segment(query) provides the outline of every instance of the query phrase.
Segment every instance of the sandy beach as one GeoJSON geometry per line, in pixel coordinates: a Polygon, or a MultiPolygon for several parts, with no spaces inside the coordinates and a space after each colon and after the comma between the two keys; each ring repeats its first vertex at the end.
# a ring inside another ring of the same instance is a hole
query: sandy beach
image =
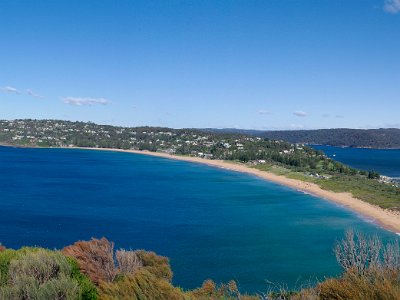
{"type": "Polygon", "coordinates": [[[165,153],[134,150],[126,150],[106,148],[78,148],[81,149],[86,149],[106,151],[113,151],[131,153],[154,156],[164,158],[203,164],[211,166],[254,175],[266,180],[286,186],[297,190],[306,193],[334,202],[360,214],[374,221],[384,228],[396,233],[400,233],[400,214],[375,206],[354,197],[349,193],[337,193],[330,191],[324,190],[317,185],[313,183],[306,182],[277,175],[272,173],[251,168],[243,164],[218,160],[212,160],[195,157],[191,157],[172,155],[165,153]]]}

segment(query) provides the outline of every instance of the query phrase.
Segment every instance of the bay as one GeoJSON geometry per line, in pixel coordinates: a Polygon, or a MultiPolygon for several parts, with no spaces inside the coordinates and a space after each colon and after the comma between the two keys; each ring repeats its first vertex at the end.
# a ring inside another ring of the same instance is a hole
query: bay
{"type": "Polygon", "coordinates": [[[294,287],[307,280],[337,275],[340,271],[332,251],[335,241],[342,238],[346,229],[353,228],[368,234],[377,234],[384,239],[393,239],[395,235],[378,227],[369,220],[330,202],[248,175],[198,164],[134,154],[100,151],[63,149],[37,149],[0,147],[0,240],[6,247],[17,248],[27,244],[59,249],[76,241],[105,236],[115,242],[116,248],[145,249],[169,257],[174,273],[174,283],[184,288],[193,288],[201,285],[204,280],[210,278],[218,282],[225,282],[232,279],[237,280],[240,290],[250,292],[262,292],[268,289],[267,281],[294,287]]]}
{"type": "Polygon", "coordinates": [[[321,150],[330,157],[355,168],[368,171],[376,171],[383,175],[395,178],[400,179],[400,149],[377,149],[361,148],[339,147],[320,145],[313,145],[312,147],[316,149],[321,150]]]}

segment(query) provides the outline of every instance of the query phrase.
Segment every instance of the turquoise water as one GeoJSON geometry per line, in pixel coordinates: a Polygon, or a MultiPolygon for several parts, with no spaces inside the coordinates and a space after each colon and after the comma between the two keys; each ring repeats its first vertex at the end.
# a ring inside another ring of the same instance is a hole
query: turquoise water
{"type": "Polygon", "coordinates": [[[341,162],[356,168],[369,171],[372,170],[379,172],[380,174],[400,179],[400,149],[370,149],[342,147],[325,146],[320,145],[312,147],[325,152],[330,157],[341,162]]]}
{"type": "Polygon", "coordinates": [[[133,154],[83,150],[47,149],[24,149],[0,147],[0,242],[9,247],[19,247],[23,245],[39,245],[51,248],[60,248],[81,239],[105,236],[116,243],[116,247],[149,249],[170,258],[174,273],[174,283],[186,288],[192,288],[200,285],[204,279],[211,278],[219,282],[236,279],[242,291],[265,291],[268,287],[266,280],[276,283],[287,283],[290,288],[306,280],[337,274],[339,270],[332,251],[335,240],[341,238],[346,228],[355,228],[371,234],[376,233],[386,239],[394,238],[394,234],[380,229],[373,224],[351,212],[326,201],[247,175],[214,168],[203,165],[133,154]]]}

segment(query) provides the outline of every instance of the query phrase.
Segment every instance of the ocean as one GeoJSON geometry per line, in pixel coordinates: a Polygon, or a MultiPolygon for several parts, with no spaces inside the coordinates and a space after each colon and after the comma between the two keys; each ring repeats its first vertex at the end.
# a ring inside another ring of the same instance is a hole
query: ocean
{"type": "Polygon", "coordinates": [[[284,283],[289,287],[299,286],[306,281],[335,275],[340,272],[332,250],[335,241],[343,237],[345,230],[352,228],[368,234],[377,234],[386,240],[395,238],[395,235],[378,227],[369,220],[330,202],[248,175],[198,164],[141,155],[115,152],[63,149],[39,149],[0,147],[0,242],[11,248],[36,245],[52,248],[61,248],[78,240],[105,237],[114,242],[117,248],[150,250],[169,257],[174,273],[174,283],[184,288],[193,288],[201,285],[204,280],[210,278],[220,283],[235,279],[242,291],[251,292],[268,291],[268,281],[278,285],[284,283]]]}
{"type": "Polygon", "coordinates": [[[331,146],[313,145],[313,148],[324,151],[328,156],[336,160],[358,169],[369,171],[371,170],[376,171],[383,175],[395,178],[400,179],[400,149],[370,149],[360,148],[338,147],[331,146]]]}

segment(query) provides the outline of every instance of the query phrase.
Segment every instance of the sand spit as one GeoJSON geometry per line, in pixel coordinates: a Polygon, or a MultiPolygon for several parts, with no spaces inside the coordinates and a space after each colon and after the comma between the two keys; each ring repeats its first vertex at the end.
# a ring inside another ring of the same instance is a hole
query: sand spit
{"type": "Polygon", "coordinates": [[[331,201],[348,208],[370,219],[387,229],[396,233],[400,233],[400,214],[393,211],[383,209],[377,206],[370,204],[352,196],[350,193],[336,193],[332,191],[325,190],[321,188],[316,184],[294,179],[292,179],[282,176],[252,168],[240,163],[230,162],[219,160],[212,160],[195,157],[181,156],[158,152],[143,151],[135,150],[126,150],[106,148],[77,148],[80,149],[85,149],[105,151],[113,151],[147,155],[164,158],[189,162],[205,164],[210,166],[227,169],[233,171],[245,173],[257,176],[263,179],[277,183],[297,190],[306,193],[331,201]]]}

